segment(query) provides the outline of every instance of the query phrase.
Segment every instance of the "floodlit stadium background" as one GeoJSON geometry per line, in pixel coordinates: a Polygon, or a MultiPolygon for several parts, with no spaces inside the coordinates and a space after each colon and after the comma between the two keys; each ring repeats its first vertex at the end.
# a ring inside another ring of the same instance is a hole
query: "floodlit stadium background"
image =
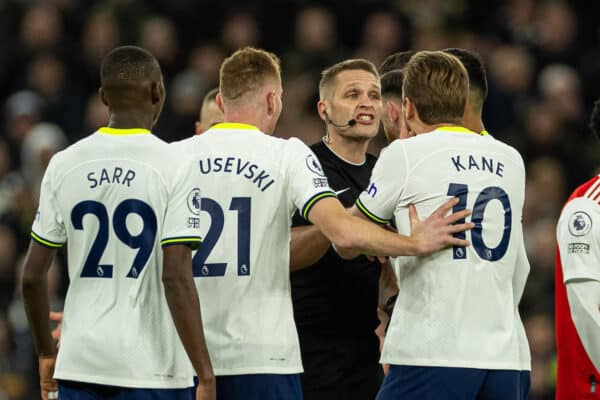
{"type": "MultiPolygon", "coordinates": [[[[242,45],[256,45],[278,53],[282,61],[284,80],[284,110],[276,133],[282,137],[299,136],[309,144],[319,140],[325,130],[316,113],[318,77],[323,68],[343,59],[364,57],[378,65],[389,54],[398,50],[461,47],[478,51],[486,62],[490,91],[484,110],[484,125],[495,136],[518,148],[526,160],[528,182],[524,218],[528,252],[532,268],[521,308],[531,346],[533,367],[531,399],[553,399],[555,360],[553,317],[554,228],[561,206],[572,189],[592,176],[600,163],[600,147],[586,126],[593,99],[600,97],[600,3],[580,0],[570,2],[523,0],[503,1],[451,0],[390,1],[356,0],[315,2],[272,0],[259,1],[125,0],[85,1],[69,0],[0,0],[0,303],[0,399],[38,399],[36,361],[18,288],[19,272],[34,214],[41,177],[50,155],[106,123],[107,113],[97,95],[99,61],[108,50],[120,44],[137,44],[150,50],[160,61],[166,79],[168,102],[154,133],[168,141],[191,136],[203,94],[218,84],[218,68],[223,58],[242,45]]],[[[60,256],[51,270],[50,290],[54,309],[60,309],[67,284],[64,255],[60,256]]],[[[384,141],[382,134],[371,146],[376,154],[384,141]]]]}

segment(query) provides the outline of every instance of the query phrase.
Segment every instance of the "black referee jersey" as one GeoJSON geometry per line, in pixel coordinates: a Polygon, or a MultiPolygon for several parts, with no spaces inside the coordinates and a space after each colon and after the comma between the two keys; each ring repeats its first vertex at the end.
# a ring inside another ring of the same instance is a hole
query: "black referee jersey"
{"type": "MultiPolygon", "coordinates": [[[[299,336],[304,370],[302,382],[305,399],[321,398],[308,393],[323,393],[325,398],[335,393],[344,396],[345,386],[356,391],[362,386],[370,393],[378,388],[380,376],[378,339],[374,331],[379,323],[377,315],[378,297],[378,285],[381,267],[378,261],[370,262],[363,256],[350,260],[344,260],[330,247],[325,255],[315,264],[291,274],[294,314],[299,336]]],[[[336,192],[341,203],[346,207],[352,206],[359,195],[368,184],[377,157],[367,154],[365,163],[358,165],[346,162],[331,151],[322,141],[310,146],[320,161],[331,188],[336,192]]],[[[294,218],[294,226],[310,224],[297,214],[294,218]]],[[[341,398],[355,398],[346,396],[341,398]]]]}

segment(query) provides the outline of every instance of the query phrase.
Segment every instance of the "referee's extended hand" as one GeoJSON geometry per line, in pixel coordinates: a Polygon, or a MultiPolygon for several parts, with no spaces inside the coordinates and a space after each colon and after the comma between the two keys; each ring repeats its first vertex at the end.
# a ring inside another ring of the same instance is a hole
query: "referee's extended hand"
{"type": "Polygon", "coordinates": [[[433,212],[430,216],[423,220],[419,219],[415,205],[409,205],[409,214],[411,229],[411,238],[419,242],[418,251],[420,255],[426,255],[450,246],[458,246],[465,247],[470,245],[469,241],[455,237],[453,234],[474,228],[474,223],[465,223],[463,219],[472,213],[467,209],[448,215],[447,215],[460,200],[456,197],[447,201],[433,212]]]}
{"type": "Polygon", "coordinates": [[[199,382],[196,391],[196,400],[216,400],[216,382],[214,378],[213,380],[206,382],[199,382]]]}

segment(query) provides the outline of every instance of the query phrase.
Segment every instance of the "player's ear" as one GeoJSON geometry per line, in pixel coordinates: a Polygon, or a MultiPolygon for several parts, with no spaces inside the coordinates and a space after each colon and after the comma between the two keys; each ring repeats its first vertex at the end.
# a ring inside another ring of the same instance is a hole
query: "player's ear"
{"type": "Polygon", "coordinates": [[[151,101],[153,105],[161,104],[162,96],[160,84],[159,82],[152,82],[151,87],[151,101]]]}
{"type": "Polygon", "coordinates": [[[267,111],[268,115],[272,115],[275,114],[276,110],[276,98],[275,100],[276,93],[273,91],[269,91],[266,98],[267,100],[267,111]]]}
{"type": "Polygon", "coordinates": [[[326,101],[320,100],[319,100],[317,104],[317,107],[318,113],[321,119],[325,122],[327,121],[327,113],[328,105],[326,101]]]}
{"type": "Polygon", "coordinates": [[[202,127],[202,123],[199,121],[195,121],[195,134],[198,135],[202,133],[203,131],[202,127]]]}
{"type": "Polygon", "coordinates": [[[109,105],[107,100],[105,96],[105,93],[102,87],[101,87],[98,89],[101,100],[104,105],[108,107],[109,105]]]}
{"type": "Polygon", "coordinates": [[[406,121],[410,121],[414,119],[416,113],[416,109],[410,98],[404,96],[403,101],[403,108],[405,119],[406,121]]]}
{"type": "Polygon", "coordinates": [[[385,103],[386,111],[387,115],[388,115],[390,120],[395,123],[399,121],[400,117],[400,108],[396,103],[396,102],[390,100],[385,103]]]}
{"type": "Polygon", "coordinates": [[[216,95],[215,99],[217,106],[221,112],[222,113],[224,113],[224,109],[222,100],[222,96],[221,96],[220,92],[216,95]]]}

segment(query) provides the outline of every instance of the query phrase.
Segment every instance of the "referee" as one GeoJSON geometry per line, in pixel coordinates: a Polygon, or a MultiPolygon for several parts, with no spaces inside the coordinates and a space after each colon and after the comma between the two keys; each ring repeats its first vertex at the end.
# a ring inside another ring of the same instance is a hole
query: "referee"
{"type": "MultiPolygon", "coordinates": [[[[379,341],[374,331],[379,323],[377,315],[380,272],[382,267],[378,261],[370,262],[363,256],[350,260],[341,259],[331,247],[329,242],[318,230],[296,215],[291,244],[292,294],[295,318],[299,336],[304,370],[301,380],[304,400],[361,400],[374,399],[382,379],[382,371],[379,362],[379,341]]],[[[343,61],[323,71],[319,87],[320,100],[318,106],[320,116],[326,125],[326,135],[322,141],[310,146],[321,163],[326,179],[344,206],[351,207],[358,196],[367,186],[376,157],[367,153],[367,146],[378,131],[382,106],[379,76],[375,66],[367,60],[356,59],[343,61]]]]}

